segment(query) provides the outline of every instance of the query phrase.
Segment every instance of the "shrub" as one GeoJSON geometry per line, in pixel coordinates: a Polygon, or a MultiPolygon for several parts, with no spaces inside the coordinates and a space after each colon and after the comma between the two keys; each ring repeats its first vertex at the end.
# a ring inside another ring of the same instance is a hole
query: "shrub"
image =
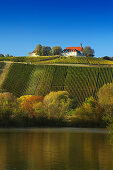
{"type": "Polygon", "coordinates": [[[98,97],[99,103],[104,110],[103,120],[105,121],[108,128],[112,135],[113,131],[113,83],[109,83],[111,84],[107,84],[100,88],[99,92],[98,93],[98,97]]]}
{"type": "Polygon", "coordinates": [[[33,117],[37,117],[39,112],[40,112],[42,105],[43,98],[40,96],[28,96],[30,97],[27,96],[25,100],[21,103],[22,110],[26,116],[33,118],[33,117]]]}
{"type": "Polygon", "coordinates": [[[18,103],[21,105],[22,105],[25,100],[32,96],[33,95],[25,95],[23,96],[19,97],[21,98],[17,98],[18,103]]]}
{"type": "Polygon", "coordinates": [[[101,119],[102,113],[102,109],[96,100],[92,97],[91,97],[87,99],[86,99],[82,106],[76,109],[75,114],[77,116],[82,119],[87,120],[100,121],[101,119]]]}
{"type": "Polygon", "coordinates": [[[101,107],[103,107],[104,111],[104,114],[107,116],[113,112],[113,83],[109,83],[111,84],[107,84],[100,88],[99,92],[98,93],[98,100],[101,107]]]}
{"type": "Polygon", "coordinates": [[[15,96],[11,93],[7,92],[3,92],[5,93],[0,93],[0,118],[8,118],[15,112],[18,107],[17,100],[15,96]]]}
{"type": "Polygon", "coordinates": [[[44,107],[45,112],[48,114],[48,118],[61,118],[61,117],[63,118],[65,114],[66,114],[69,109],[71,102],[71,98],[70,100],[68,92],[64,91],[59,91],[57,92],[51,92],[47,95],[45,96],[43,101],[44,107]]]}
{"type": "Polygon", "coordinates": [[[111,84],[107,84],[100,88],[99,93],[98,91],[98,96],[99,104],[103,106],[112,105],[113,105],[113,83],[109,83],[111,84]]]}

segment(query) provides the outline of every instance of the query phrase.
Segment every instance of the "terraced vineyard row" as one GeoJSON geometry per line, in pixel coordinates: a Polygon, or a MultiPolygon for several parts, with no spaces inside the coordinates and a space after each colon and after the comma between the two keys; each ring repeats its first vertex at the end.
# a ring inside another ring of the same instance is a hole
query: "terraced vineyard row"
{"type": "Polygon", "coordinates": [[[5,63],[4,62],[0,62],[0,69],[2,69],[5,65],[5,63]]]}
{"type": "Polygon", "coordinates": [[[82,64],[97,65],[102,64],[107,65],[111,64],[112,66],[113,62],[113,61],[107,60],[105,60],[101,58],[95,58],[81,57],[61,57],[57,58],[53,60],[43,61],[45,62],[42,61],[41,63],[54,63],[69,64],[82,64]]]}
{"type": "Polygon", "coordinates": [[[79,106],[85,99],[86,98],[92,96],[96,97],[96,95],[100,87],[108,83],[113,82],[113,68],[111,67],[82,67],[62,66],[52,66],[54,65],[49,66],[45,65],[39,66],[20,64],[12,64],[10,68],[9,72],[3,84],[2,83],[2,88],[6,90],[7,91],[12,92],[14,95],[19,96],[27,94],[33,94],[41,95],[43,96],[47,94],[51,91],[55,91],[64,90],[68,91],[71,96],[73,96],[79,106]]]}
{"type": "Polygon", "coordinates": [[[35,67],[33,65],[19,64],[11,64],[9,71],[5,79],[5,80],[2,85],[1,88],[6,91],[13,93],[14,95],[18,97],[22,95],[23,95],[24,92],[27,87],[27,83],[29,79],[29,77],[32,71],[35,67]]]}
{"type": "Polygon", "coordinates": [[[4,61],[19,62],[27,62],[27,63],[31,62],[35,64],[40,64],[38,63],[43,64],[47,63],[50,64],[54,64],[58,63],[65,64],[81,64],[96,65],[101,65],[99,64],[108,65],[113,65],[113,61],[107,60],[102,59],[104,58],[98,58],[92,57],[94,58],[88,57],[90,58],[86,57],[72,57],[56,56],[39,56],[37,57],[0,57],[0,61],[4,61]]]}

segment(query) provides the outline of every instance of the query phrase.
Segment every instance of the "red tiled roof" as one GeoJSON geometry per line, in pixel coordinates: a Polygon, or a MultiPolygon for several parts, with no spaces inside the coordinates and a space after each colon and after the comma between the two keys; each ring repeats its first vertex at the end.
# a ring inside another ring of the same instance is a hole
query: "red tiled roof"
{"type": "Polygon", "coordinates": [[[82,51],[84,49],[81,47],[66,47],[66,49],[75,50],[82,51]]]}
{"type": "Polygon", "coordinates": [[[36,53],[35,50],[31,53],[36,53]]]}

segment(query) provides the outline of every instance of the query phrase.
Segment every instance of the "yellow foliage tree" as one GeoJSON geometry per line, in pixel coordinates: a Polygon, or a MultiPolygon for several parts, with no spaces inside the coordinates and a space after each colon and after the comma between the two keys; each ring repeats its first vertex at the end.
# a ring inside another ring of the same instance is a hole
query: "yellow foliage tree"
{"type": "Polygon", "coordinates": [[[51,92],[47,95],[44,98],[43,102],[44,106],[44,110],[45,110],[47,114],[48,112],[48,117],[55,117],[59,118],[63,117],[66,112],[68,111],[71,101],[71,98],[70,100],[68,92],[64,91],[60,91],[56,92],[51,92]]]}

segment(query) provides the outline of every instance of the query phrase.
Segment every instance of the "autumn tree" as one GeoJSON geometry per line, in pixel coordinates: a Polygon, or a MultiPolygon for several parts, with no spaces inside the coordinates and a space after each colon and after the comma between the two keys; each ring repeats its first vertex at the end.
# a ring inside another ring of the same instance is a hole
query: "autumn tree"
{"type": "Polygon", "coordinates": [[[28,96],[21,98],[23,97],[20,98],[21,106],[22,110],[26,116],[31,117],[36,117],[38,115],[41,105],[41,104],[43,100],[44,99],[40,96],[32,96],[28,95],[28,96]]]}
{"type": "Polygon", "coordinates": [[[71,98],[70,100],[68,92],[64,91],[60,91],[56,92],[51,92],[47,95],[44,97],[43,106],[45,111],[48,115],[49,118],[60,118],[64,117],[64,116],[69,109],[71,102],[71,98]]]}

